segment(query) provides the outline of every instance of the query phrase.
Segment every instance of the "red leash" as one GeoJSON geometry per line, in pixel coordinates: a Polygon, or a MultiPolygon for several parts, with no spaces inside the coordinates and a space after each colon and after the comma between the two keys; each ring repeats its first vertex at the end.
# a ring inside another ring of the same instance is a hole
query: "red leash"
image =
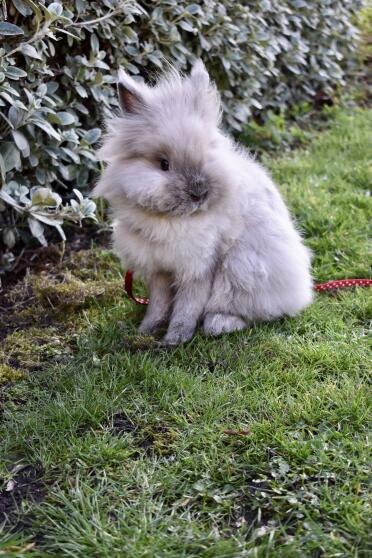
{"type": "MultiPolygon", "coordinates": [[[[343,280],[335,280],[317,284],[314,286],[314,290],[318,292],[322,292],[336,290],[344,288],[348,288],[357,286],[362,287],[372,287],[372,279],[345,279],[343,280]]],[[[149,304],[149,299],[145,297],[138,297],[133,294],[133,271],[129,270],[125,273],[124,287],[125,291],[129,298],[138,304],[145,305],[149,304]]]]}
{"type": "Polygon", "coordinates": [[[144,297],[138,297],[133,294],[132,285],[133,287],[133,271],[129,270],[128,270],[125,275],[124,284],[124,288],[126,293],[130,299],[131,299],[138,304],[145,305],[149,304],[149,299],[144,297]]]}
{"type": "Polygon", "coordinates": [[[335,280],[317,284],[314,286],[314,290],[321,292],[357,286],[362,287],[368,287],[372,286],[372,279],[345,279],[343,280],[335,280]]]}

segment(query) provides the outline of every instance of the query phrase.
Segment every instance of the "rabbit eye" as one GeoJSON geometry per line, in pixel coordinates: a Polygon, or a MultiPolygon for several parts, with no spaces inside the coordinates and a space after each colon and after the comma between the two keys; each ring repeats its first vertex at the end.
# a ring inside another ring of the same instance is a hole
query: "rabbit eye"
{"type": "Polygon", "coordinates": [[[160,166],[161,170],[166,171],[170,170],[169,169],[169,162],[168,160],[163,158],[163,159],[160,160],[160,166]]]}

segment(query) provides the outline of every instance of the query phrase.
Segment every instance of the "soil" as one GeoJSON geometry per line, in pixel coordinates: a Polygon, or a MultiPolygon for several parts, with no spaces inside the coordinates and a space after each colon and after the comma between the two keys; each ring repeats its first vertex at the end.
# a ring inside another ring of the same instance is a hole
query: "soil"
{"type": "Polygon", "coordinates": [[[123,413],[119,412],[113,416],[112,424],[112,428],[110,430],[111,433],[117,436],[120,436],[126,433],[133,432],[137,430],[137,426],[123,413]]]}
{"type": "MultiPolygon", "coordinates": [[[[0,342],[16,329],[22,330],[35,325],[35,318],[31,315],[22,319],[19,318],[19,311],[29,308],[33,305],[32,288],[24,281],[16,301],[8,295],[9,291],[20,284],[23,279],[30,273],[39,273],[46,270],[50,275],[55,275],[69,256],[74,252],[90,249],[93,245],[104,247],[110,247],[110,236],[109,232],[100,233],[97,229],[92,227],[73,234],[67,243],[64,252],[62,243],[52,243],[45,247],[39,247],[35,249],[23,250],[18,256],[12,270],[0,276],[0,342]]],[[[38,316],[37,325],[41,327],[47,327],[53,324],[53,317],[46,311],[42,316],[38,316]]]]}
{"type": "MultiPolygon", "coordinates": [[[[15,263],[10,271],[1,276],[0,291],[0,295],[24,277],[30,271],[37,272],[50,270],[56,265],[60,264],[64,257],[68,256],[71,252],[88,249],[95,245],[107,248],[110,244],[110,235],[109,231],[99,231],[96,226],[86,227],[82,230],[76,231],[70,234],[64,250],[63,243],[56,241],[49,244],[45,247],[39,247],[21,250],[16,256],[15,263]]],[[[0,299],[0,308],[1,306],[1,297],[0,299]]]]}
{"type": "Polygon", "coordinates": [[[27,523],[27,517],[21,511],[22,503],[40,503],[43,499],[46,492],[46,488],[43,479],[44,473],[41,466],[23,465],[17,472],[0,493],[0,524],[4,523],[13,530],[19,530],[24,528],[27,523]]]}

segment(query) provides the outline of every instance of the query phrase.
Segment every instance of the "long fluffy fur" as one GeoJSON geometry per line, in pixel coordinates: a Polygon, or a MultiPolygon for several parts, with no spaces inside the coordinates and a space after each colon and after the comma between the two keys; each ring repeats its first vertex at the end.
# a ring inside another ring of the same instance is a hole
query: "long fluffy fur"
{"type": "Polygon", "coordinates": [[[114,217],[114,248],[125,267],[132,268],[148,283],[151,301],[140,329],[144,333],[154,333],[163,323],[169,323],[164,342],[171,344],[188,341],[192,336],[198,322],[202,320],[204,333],[215,335],[243,328],[254,321],[275,319],[285,315],[294,316],[312,301],[312,282],[310,270],[310,252],[305,246],[276,187],[265,170],[221,131],[219,126],[221,110],[219,96],[203,64],[198,61],[187,78],[172,70],[151,87],[137,82],[124,73],[120,74],[119,93],[123,113],[108,120],[106,136],[99,155],[108,165],[94,191],[96,196],[103,196],[110,202],[114,217]],[[161,159],[169,160],[169,171],[161,170],[161,159]]]}

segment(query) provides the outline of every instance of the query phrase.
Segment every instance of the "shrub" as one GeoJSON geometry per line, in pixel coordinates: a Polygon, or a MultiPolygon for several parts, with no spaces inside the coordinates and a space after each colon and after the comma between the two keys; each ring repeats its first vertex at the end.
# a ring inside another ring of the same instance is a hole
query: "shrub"
{"type": "Polygon", "coordinates": [[[359,51],[361,63],[371,66],[372,60],[372,4],[367,5],[360,11],[358,19],[358,27],[361,33],[361,43],[359,51]]]}
{"type": "Polygon", "coordinates": [[[0,243],[11,250],[19,238],[27,241],[28,229],[42,243],[46,242],[43,228],[45,224],[55,226],[63,237],[62,225],[65,220],[77,221],[94,215],[95,205],[78,192],[86,193],[98,169],[93,150],[100,137],[103,111],[117,107],[113,84],[118,66],[123,66],[132,74],[146,77],[164,65],[163,55],[185,70],[198,56],[204,59],[222,94],[226,126],[239,131],[250,116],[278,113],[284,107],[313,99],[317,95],[331,95],[336,86],[342,85],[353,58],[353,47],[357,34],[352,22],[360,4],[358,0],[247,0],[241,3],[235,0],[188,2],[184,0],[162,0],[156,1],[104,0],[100,1],[74,0],[60,1],[12,0],[7,3],[1,1],[0,46],[0,172],[3,186],[0,192],[0,243]],[[72,196],[73,187],[78,199],[72,196]]]}

